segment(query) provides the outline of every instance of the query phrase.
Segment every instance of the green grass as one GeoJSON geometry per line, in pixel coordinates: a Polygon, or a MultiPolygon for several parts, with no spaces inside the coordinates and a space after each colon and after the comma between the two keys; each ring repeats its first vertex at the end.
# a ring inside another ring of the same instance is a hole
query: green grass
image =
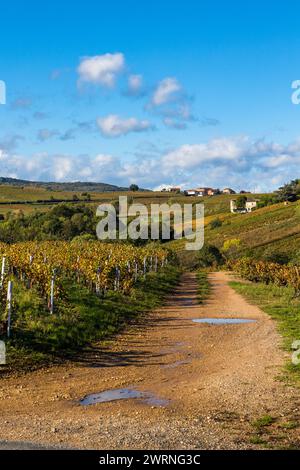
{"type": "Polygon", "coordinates": [[[289,430],[290,429],[295,429],[300,426],[299,425],[298,422],[294,421],[287,421],[289,422],[280,423],[280,428],[289,430]]]}
{"type": "MultiPolygon", "coordinates": [[[[283,347],[292,354],[291,346],[294,340],[300,340],[300,299],[294,297],[294,289],[287,287],[280,287],[273,285],[268,285],[261,283],[230,282],[230,285],[238,292],[243,295],[251,302],[257,305],[274,319],[278,322],[278,328],[283,338],[283,347]]],[[[300,381],[300,365],[294,365],[290,359],[287,365],[287,370],[290,376],[300,381]]]]}
{"type": "MultiPolygon", "coordinates": [[[[54,204],[50,202],[52,198],[59,200],[72,201],[74,195],[83,200],[80,189],[72,191],[60,190],[51,190],[45,187],[30,185],[25,186],[0,184],[0,214],[5,215],[9,212],[16,213],[21,211],[26,214],[36,211],[42,212],[50,210],[54,204]],[[49,204],[45,202],[41,203],[36,202],[41,201],[49,201],[49,204]]],[[[118,200],[119,196],[128,196],[132,201],[145,204],[149,207],[151,203],[164,203],[170,201],[170,193],[146,191],[131,192],[121,191],[114,191],[100,192],[87,190],[92,198],[89,204],[94,204],[96,208],[101,203],[109,202],[118,200]]],[[[182,196],[178,196],[183,200],[186,202],[186,199],[182,196]]]]}
{"type": "Polygon", "coordinates": [[[199,271],[197,274],[198,286],[197,295],[197,299],[200,304],[202,304],[206,299],[209,295],[211,290],[211,286],[208,280],[208,273],[205,271],[199,271]]]}
{"type": "Polygon", "coordinates": [[[268,414],[263,416],[262,416],[251,423],[256,432],[251,435],[249,440],[251,444],[264,446],[265,449],[290,450],[295,449],[299,450],[299,442],[297,436],[297,432],[293,431],[300,425],[296,421],[280,422],[280,418],[276,418],[268,414]]]}
{"type": "Polygon", "coordinates": [[[275,418],[270,415],[265,415],[253,422],[252,424],[256,429],[261,430],[261,429],[269,426],[275,422],[275,418]]]}
{"type": "Polygon", "coordinates": [[[250,437],[250,442],[251,444],[260,445],[266,445],[267,443],[267,441],[262,438],[259,434],[255,434],[255,435],[250,437]]]}
{"type": "Polygon", "coordinates": [[[86,345],[109,338],[127,326],[131,321],[162,304],[167,293],[171,291],[179,280],[179,269],[170,266],[158,274],[148,274],[146,279],[138,282],[129,296],[116,292],[110,292],[102,299],[91,293],[84,287],[66,280],[65,287],[67,294],[66,301],[58,303],[56,313],[51,315],[35,290],[25,290],[23,286],[15,284],[14,296],[15,302],[15,310],[12,317],[11,339],[7,341],[4,335],[0,339],[6,340],[7,352],[7,371],[21,368],[32,367],[51,362],[60,361],[69,356],[73,355],[86,345]]]}

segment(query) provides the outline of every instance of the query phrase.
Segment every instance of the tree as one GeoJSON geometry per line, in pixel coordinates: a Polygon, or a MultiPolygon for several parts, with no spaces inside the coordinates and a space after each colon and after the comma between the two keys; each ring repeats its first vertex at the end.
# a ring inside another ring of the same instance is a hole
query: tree
{"type": "Polygon", "coordinates": [[[129,188],[131,190],[129,191],[135,192],[139,190],[139,186],[136,184],[131,184],[129,188]]]}
{"type": "Polygon", "coordinates": [[[278,203],[279,202],[278,195],[270,194],[266,194],[261,196],[259,201],[257,204],[257,208],[261,208],[267,206],[278,203]]]}
{"type": "Polygon", "coordinates": [[[225,257],[227,260],[232,259],[237,259],[240,255],[242,251],[242,250],[246,250],[241,240],[237,238],[235,239],[229,239],[225,241],[222,248],[222,252],[225,257]]]}
{"type": "Polygon", "coordinates": [[[210,224],[211,229],[215,229],[221,227],[222,225],[222,220],[218,218],[214,219],[213,219],[210,224]]]}
{"type": "Polygon", "coordinates": [[[198,257],[198,261],[199,267],[203,267],[202,268],[214,266],[215,267],[224,263],[224,259],[220,251],[216,246],[210,245],[205,245],[199,252],[198,257]]]}
{"type": "Polygon", "coordinates": [[[279,188],[277,192],[279,201],[289,201],[291,202],[296,201],[300,194],[300,179],[295,179],[279,188]]]}
{"type": "Polygon", "coordinates": [[[91,199],[91,195],[89,193],[85,192],[84,191],[81,195],[84,199],[86,201],[90,201],[91,199]]]}
{"type": "Polygon", "coordinates": [[[247,197],[242,195],[240,196],[236,199],[236,205],[237,209],[245,209],[246,204],[247,200],[247,197]]]}

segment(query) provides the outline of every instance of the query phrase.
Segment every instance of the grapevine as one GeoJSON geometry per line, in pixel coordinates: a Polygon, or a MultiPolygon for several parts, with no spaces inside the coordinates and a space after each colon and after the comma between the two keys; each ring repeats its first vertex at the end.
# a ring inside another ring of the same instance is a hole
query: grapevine
{"type": "Polygon", "coordinates": [[[239,273],[245,279],[255,282],[262,282],[268,284],[272,283],[279,286],[290,286],[294,288],[296,296],[300,295],[300,269],[298,266],[286,265],[282,265],[277,263],[261,261],[262,260],[256,260],[249,258],[242,258],[237,261],[228,263],[228,266],[233,270],[239,273]]]}
{"type": "Polygon", "coordinates": [[[63,278],[69,278],[84,285],[97,294],[104,294],[109,290],[118,290],[128,294],[139,277],[152,270],[157,271],[167,260],[167,251],[159,247],[152,246],[142,247],[135,247],[131,245],[97,242],[88,242],[76,243],[60,241],[46,241],[44,242],[23,242],[11,245],[0,243],[0,261],[5,257],[7,267],[1,291],[1,301],[4,302],[8,274],[16,277],[29,288],[35,286],[44,298],[49,302],[52,277],[55,273],[55,284],[54,295],[56,299],[64,297],[63,278]]]}

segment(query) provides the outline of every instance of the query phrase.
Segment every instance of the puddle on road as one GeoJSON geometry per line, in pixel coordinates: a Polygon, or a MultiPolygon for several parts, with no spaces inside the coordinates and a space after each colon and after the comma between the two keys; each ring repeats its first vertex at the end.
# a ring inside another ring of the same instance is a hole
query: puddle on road
{"type": "Polygon", "coordinates": [[[90,405],[98,403],[104,403],[118,400],[131,399],[139,399],[148,405],[153,406],[167,406],[170,400],[160,398],[153,394],[149,392],[143,392],[138,390],[132,389],[125,389],[117,389],[107,390],[99,393],[87,395],[82,399],[80,400],[80,404],[84,406],[90,405]]]}
{"type": "Polygon", "coordinates": [[[166,368],[174,368],[178,367],[182,365],[186,365],[191,363],[191,360],[179,360],[172,363],[166,364],[165,364],[161,367],[166,368]]]}
{"type": "Polygon", "coordinates": [[[237,324],[252,323],[257,321],[252,319],[231,318],[201,318],[199,319],[193,319],[192,321],[196,323],[203,323],[216,325],[231,324],[237,324]]]}
{"type": "Polygon", "coordinates": [[[178,353],[181,348],[182,348],[187,344],[184,342],[175,342],[175,343],[160,350],[160,353],[163,355],[167,355],[171,354],[178,353]]]}

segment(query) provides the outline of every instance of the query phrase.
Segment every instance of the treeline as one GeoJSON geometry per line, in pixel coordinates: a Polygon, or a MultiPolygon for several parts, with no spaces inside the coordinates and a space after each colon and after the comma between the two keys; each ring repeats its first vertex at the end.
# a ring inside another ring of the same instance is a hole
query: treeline
{"type": "Polygon", "coordinates": [[[27,215],[21,212],[17,213],[8,213],[0,223],[0,241],[7,243],[13,243],[34,240],[40,241],[45,240],[71,240],[78,236],[94,239],[96,238],[96,226],[99,219],[96,217],[94,208],[85,204],[79,203],[75,205],[71,204],[60,204],[52,208],[47,212],[38,212],[27,215]]]}
{"type": "MultiPolygon", "coordinates": [[[[26,241],[63,240],[69,241],[79,237],[88,240],[93,240],[97,239],[96,228],[100,219],[96,215],[96,211],[94,205],[78,202],[77,204],[63,203],[53,206],[48,212],[36,212],[26,215],[21,211],[17,212],[9,212],[4,216],[0,216],[0,242],[9,243],[14,243],[26,241]]],[[[129,243],[137,246],[146,245],[151,239],[151,227],[149,223],[148,230],[148,239],[127,240],[129,243]]],[[[119,217],[119,213],[118,202],[114,201],[112,203],[116,210],[116,228],[117,232],[123,228],[122,221],[119,217]]],[[[174,221],[171,215],[170,226],[170,239],[174,240],[174,221]]],[[[159,227],[159,236],[162,243],[170,240],[162,240],[163,224],[160,220],[159,227]]],[[[128,224],[132,221],[134,217],[128,217],[128,224]]],[[[117,235],[116,240],[119,240],[117,235]]]]}
{"type": "Polygon", "coordinates": [[[88,202],[92,201],[93,202],[97,202],[102,201],[97,199],[91,200],[91,196],[88,193],[80,199],[77,195],[75,195],[70,199],[64,199],[52,197],[49,199],[23,200],[6,201],[2,201],[1,200],[0,205],[30,205],[47,204],[47,205],[51,204],[68,203],[73,203],[88,202]]]}
{"type": "Polygon", "coordinates": [[[282,202],[294,202],[300,198],[300,179],[295,179],[279,188],[275,193],[271,194],[267,194],[260,196],[260,199],[256,207],[262,207],[282,202]]]}

